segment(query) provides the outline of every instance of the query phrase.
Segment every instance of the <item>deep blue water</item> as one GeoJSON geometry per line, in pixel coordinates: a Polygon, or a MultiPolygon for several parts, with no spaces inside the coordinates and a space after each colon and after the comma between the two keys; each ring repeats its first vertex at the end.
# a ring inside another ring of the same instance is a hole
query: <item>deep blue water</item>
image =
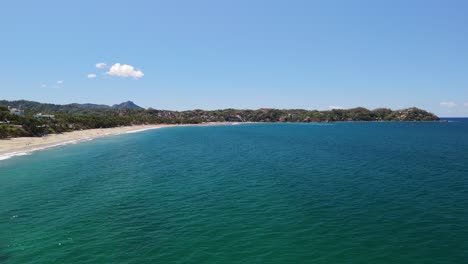
{"type": "Polygon", "coordinates": [[[306,124],[256,124],[229,126],[169,128],[106,138],[0,161],[0,263],[279,263],[465,263],[468,258],[468,122],[455,121],[443,123],[358,123],[306,124]]]}

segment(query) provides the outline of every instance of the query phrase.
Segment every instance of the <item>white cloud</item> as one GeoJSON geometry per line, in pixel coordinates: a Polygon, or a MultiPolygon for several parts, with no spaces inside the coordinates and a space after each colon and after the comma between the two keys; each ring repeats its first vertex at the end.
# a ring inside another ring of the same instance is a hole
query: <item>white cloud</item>
{"type": "Polygon", "coordinates": [[[96,74],[92,73],[93,74],[88,74],[87,77],[89,79],[95,78],[98,76],[96,74]]]}
{"type": "Polygon", "coordinates": [[[464,103],[464,106],[467,107],[468,107],[468,102],[464,103]]]}
{"type": "Polygon", "coordinates": [[[451,101],[443,101],[445,102],[440,102],[440,106],[445,107],[451,108],[457,106],[457,104],[455,102],[451,101]]]}
{"type": "Polygon", "coordinates": [[[63,84],[64,83],[63,80],[58,80],[56,83],[59,85],[63,84]]]}
{"type": "Polygon", "coordinates": [[[113,65],[112,65],[108,72],[106,74],[113,76],[126,77],[132,77],[136,79],[140,78],[144,76],[143,72],[139,70],[137,70],[132,66],[127,64],[123,64],[117,63],[113,65]]]}
{"type": "Polygon", "coordinates": [[[42,88],[46,88],[48,86],[46,84],[42,84],[41,87],[42,88]]]}
{"type": "Polygon", "coordinates": [[[331,105],[330,104],[329,109],[344,109],[344,107],[342,106],[335,106],[331,105]]]}
{"type": "Polygon", "coordinates": [[[100,62],[102,63],[97,63],[95,66],[97,67],[95,68],[102,69],[107,67],[107,64],[105,63],[100,62]]]}

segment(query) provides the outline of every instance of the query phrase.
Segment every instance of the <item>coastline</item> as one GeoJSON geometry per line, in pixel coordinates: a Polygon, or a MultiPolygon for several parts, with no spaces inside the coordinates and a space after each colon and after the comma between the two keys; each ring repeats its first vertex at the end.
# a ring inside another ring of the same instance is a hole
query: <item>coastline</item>
{"type": "Polygon", "coordinates": [[[42,137],[23,137],[4,139],[0,140],[0,161],[16,156],[30,155],[33,152],[78,143],[104,137],[123,134],[136,133],[148,130],[171,127],[194,126],[232,125],[239,124],[234,122],[211,122],[213,123],[191,124],[168,124],[146,125],[124,126],[125,127],[105,128],[91,129],[68,132],[60,134],[52,134],[42,137]]]}
{"type": "MultiPolygon", "coordinates": [[[[199,126],[213,126],[234,125],[260,123],[264,124],[270,122],[205,122],[207,123],[193,124],[165,124],[143,125],[126,126],[110,128],[89,129],[62,133],[60,134],[52,134],[42,137],[20,137],[4,139],[0,139],[0,161],[8,159],[17,156],[29,155],[34,152],[51,148],[64,146],[92,140],[103,137],[125,134],[137,133],[148,130],[172,127],[199,126]]],[[[378,123],[393,122],[395,121],[338,121],[335,123],[366,122],[374,122],[378,123]]],[[[414,121],[417,122],[442,122],[440,121],[414,121]]],[[[453,121],[444,121],[447,122],[455,122],[453,121]]],[[[323,122],[325,124],[329,123],[323,122]]]]}

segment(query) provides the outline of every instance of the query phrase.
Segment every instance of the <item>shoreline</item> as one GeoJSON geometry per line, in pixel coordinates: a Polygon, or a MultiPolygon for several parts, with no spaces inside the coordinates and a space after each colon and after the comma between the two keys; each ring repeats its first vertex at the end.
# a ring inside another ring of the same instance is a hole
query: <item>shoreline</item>
{"type": "Polygon", "coordinates": [[[172,127],[195,126],[208,126],[231,125],[240,124],[236,122],[210,122],[212,123],[192,124],[167,124],[145,125],[126,126],[122,127],[89,129],[69,132],[67,132],[60,134],[52,134],[42,137],[21,137],[5,139],[0,140],[0,161],[8,159],[17,156],[29,155],[34,152],[83,142],[109,136],[136,133],[156,129],[172,127]]]}
{"type": "MultiPolygon", "coordinates": [[[[92,140],[104,137],[142,132],[148,130],[173,127],[200,126],[219,126],[228,125],[251,124],[256,123],[267,124],[272,122],[205,122],[207,123],[193,124],[163,124],[141,125],[126,126],[110,128],[103,128],[80,130],[62,133],[60,134],[51,134],[41,137],[20,137],[4,139],[0,139],[0,161],[12,158],[12,157],[19,156],[29,155],[34,152],[44,150],[51,148],[60,147],[92,140]]],[[[330,123],[342,123],[365,122],[379,123],[396,122],[394,121],[338,121],[330,123]]],[[[455,122],[453,121],[407,121],[403,123],[412,122],[455,122]]],[[[327,122],[319,122],[317,123],[330,124],[327,122]]],[[[299,123],[297,122],[284,122],[287,123],[299,123]]]]}

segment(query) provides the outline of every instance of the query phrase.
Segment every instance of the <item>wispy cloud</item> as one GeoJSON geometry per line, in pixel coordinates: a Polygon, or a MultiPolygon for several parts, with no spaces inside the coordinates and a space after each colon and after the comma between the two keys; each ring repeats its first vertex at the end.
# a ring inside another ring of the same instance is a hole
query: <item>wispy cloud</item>
{"type": "Polygon", "coordinates": [[[42,88],[46,88],[48,86],[46,84],[42,84],[41,87],[42,88]]]}
{"type": "Polygon", "coordinates": [[[444,102],[440,102],[440,106],[445,107],[452,108],[458,105],[454,102],[452,101],[442,101],[444,102]]]}
{"type": "Polygon", "coordinates": [[[468,102],[464,103],[464,106],[467,107],[468,107],[468,102]]]}
{"type": "Polygon", "coordinates": [[[63,87],[64,81],[62,80],[58,80],[54,83],[56,84],[51,86],[51,87],[57,89],[59,89],[63,87]]]}
{"type": "Polygon", "coordinates": [[[136,79],[138,79],[144,76],[144,75],[143,71],[137,70],[132,66],[127,64],[123,64],[117,63],[113,65],[112,65],[108,72],[106,73],[107,75],[123,77],[125,78],[128,77],[132,77],[136,79]]]}
{"type": "Polygon", "coordinates": [[[95,68],[102,69],[107,67],[107,64],[102,62],[101,63],[97,63],[95,66],[97,67],[95,68]]]}
{"type": "Polygon", "coordinates": [[[97,75],[93,73],[92,74],[88,74],[87,77],[88,79],[92,79],[97,77],[97,75]]]}
{"type": "Polygon", "coordinates": [[[331,105],[330,104],[329,109],[344,109],[344,107],[342,106],[337,106],[331,105]]]}

